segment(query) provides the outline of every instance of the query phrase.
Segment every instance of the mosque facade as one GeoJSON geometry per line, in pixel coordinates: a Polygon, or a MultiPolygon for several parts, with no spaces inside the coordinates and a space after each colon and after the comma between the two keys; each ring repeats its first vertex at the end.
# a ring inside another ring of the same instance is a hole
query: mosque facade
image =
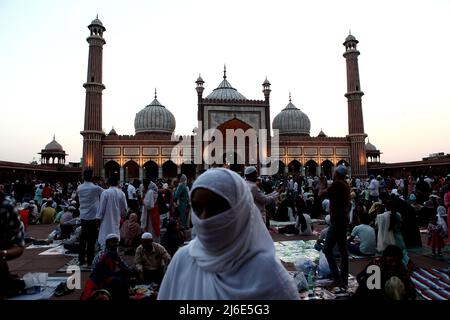
{"type": "Polygon", "coordinates": [[[102,53],[105,42],[103,35],[106,29],[98,18],[88,26],[90,33],[87,39],[89,50],[87,80],[84,84],[86,91],[84,129],[81,133],[83,137],[83,150],[82,167],[93,169],[95,175],[99,175],[107,178],[114,174],[122,181],[129,181],[135,178],[143,179],[170,178],[182,173],[194,178],[199,172],[212,166],[227,166],[236,171],[241,171],[245,165],[254,164],[260,169],[262,157],[277,154],[277,173],[299,173],[305,175],[324,175],[331,176],[335,167],[341,163],[349,167],[350,175],[362,178],[367,178],[367,161],[379,161],[380,152],[371,144],[366,145],[361,97],[363,96],[359,80],[357,40],[353,35],[348,35],[343,44],[345,48],[344,55],[347,68],[347,92],[345,96],[348,102],[348,134],[344,137],[329,137],[321,130],[318,136],[311,136],[309,117],[294,105],[290,96],[286,106],[270,123],[270,102],[271,84],[266,78],[262,85],[262,99],[249,99],[232,86],[224,69],[223,78],[219,85],[208,95],[204,95],[204,81],[200,75],[196,82],[196,90],[198,99],[197,110],[198,125],[190,136],[175,136],[176,119],[155,92],[154,100],[137,113],[134,120],[135,135],[119,135],[113,128],[108,134],[102,130],[102,93],[105,87],[102,81],[102,53]],[[209,144],[203,138],[212,128],[225,135],[229,129],[246,133],[252,128],[256,133],[265,130],[268,139],[263,139],[258,135],[254,141],[249,136],[242,140],[236,139],[229,143],[233,146],[232,153],[225,149],[226,137],[223,142],[225,152],[221,155],[214,155],[224,160],[212,163],[205,161],[209,144]],[[250,151],[256,145],[256,153],[250,151]]]}

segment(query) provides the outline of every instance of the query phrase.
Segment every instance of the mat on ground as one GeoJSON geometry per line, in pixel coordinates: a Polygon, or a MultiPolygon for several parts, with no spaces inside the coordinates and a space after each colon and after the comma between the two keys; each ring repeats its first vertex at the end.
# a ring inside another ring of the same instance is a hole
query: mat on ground
{"type": "Polygon", "coordinates": [[[411,274],[411,279],[415,286],[417,292],[420,296],[426,300],[450,300],[450,284],[449,269],[423,268],[418,268],[411,274]]]}
{"type": "Polygon", "coordinates": [[[8,300],[43,300],[50,299],[53,295],[57,286],[62,282],[66,282],[68,278],[69,277],[48,277],[45,286],[41,286],[38,290],[39,291],[32,294],[24,294],[14,297],[13,297],[8,300]]]}
{"type": "Polygon", "coordinates": [[[316,240],[296,240],[294,241],[283,241],[274,243],[277,257],[281,260],[285,262],[291,263],[295,263],[299,258],[307,258],[313,261],[318,261],[319,257],[319,253],[314,247],[316,240]]]}

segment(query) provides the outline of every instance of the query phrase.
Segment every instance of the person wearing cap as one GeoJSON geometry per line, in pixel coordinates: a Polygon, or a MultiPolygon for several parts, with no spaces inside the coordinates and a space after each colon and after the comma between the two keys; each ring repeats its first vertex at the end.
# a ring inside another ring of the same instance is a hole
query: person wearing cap
{"type": "Polygon", "coordinates": [[[119,239],[119,234],[112,233],[105,236],[105,245],[104,250],[100,251],[93,261],[93,270],[90,276],[86,282],[80,300],[88,300],[98,290],[106,290],[111,294],[112,300],[125,301],[129,299],[129,280],[133,273],[131,269],[126,265],[118,253],[119,239]]]}
{"type": "Polygon", "coordinates": [[[126,215],[128,207],[125,195],[122,190],[118,186],[118,179],[115,177],[111,177],[107,183],[111,186],[100,195],[100,201],[96,215],[96,218],[100,227],[99,229],[98,242],[100,246],[104,247],[105,245],[106,236],[111,233],[120,234],[120,219],[126,215]]]}
{"type": "Polygon", "coordinates": [[[28,210],[29,208],[29,224],[35,224],[39,217],[39,212],[34,200],[30,200],[28,210]]]}
{"type": "Polygon", "coordinates": [[[326,191],[330,200],[330,225],[324,245],[323,251],[327,259],[334,282],[334,286],[340,286],[346,288],[348,283],[348,262],[347,239],[347,226],[349,222],[350,190],[349,186],[345,180],[348,172],[347,166],[339,165],[334,172],[333,180],[334,180],[330,187],[326,191]],[[337,267],[333,252],[334,245],[337,245],[341,256],[340,271],[337,267]]]}
{"type": "Polygon", "coordinates": [[[277,191],[275,191],[267,195],[265,195],[261,189],[256,185],[257,179],[258,177],[256,168],[253,166],[246,167],[244,173],[247,184],[252,194],[254,202],[258,209],[260,210],[261,216],[266,225],[266,219],[265,206],[270,204],[276,200],[279,194],[277,191]]]}
{"type": "Polygon", "coordinates": [[[135,264],[135,268],[138,272],[140,281],[146,284],[154,283],[161,284],[165,270],[169,263],[171,258],[166,249],[160,244],[153,242],[153,237],[151,233],[147,232],[141,236],[142,241],[141,245],[136,250],[134,262],[135,264]]]}

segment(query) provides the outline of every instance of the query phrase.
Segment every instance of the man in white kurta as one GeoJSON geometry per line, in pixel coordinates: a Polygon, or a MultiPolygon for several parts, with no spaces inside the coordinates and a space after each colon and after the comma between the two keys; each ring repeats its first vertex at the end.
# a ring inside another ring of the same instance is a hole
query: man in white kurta
{"type": "Polygon", "coordinates": [[[110,188],[105,191],[101,194],[100,202],[97,213],[96,218],[98,220],[100,220],[100,227],[98,239],[98,242],[103,249],[105,245],[106,236],[113,233],[116,234],[120,234],[120,221],[121,215],[125,215],[128,209],[125,195],[122,190],[118,187],[117,180],[113,181],[110,181],[110,188]]]}

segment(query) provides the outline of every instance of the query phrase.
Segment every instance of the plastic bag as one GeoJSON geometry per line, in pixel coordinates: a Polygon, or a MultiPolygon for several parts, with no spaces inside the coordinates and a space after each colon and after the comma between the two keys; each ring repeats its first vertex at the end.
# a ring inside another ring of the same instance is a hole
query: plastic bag
{"type": "Polygon", "coordinates": [[[328,278],[330,275],[331,274],[327,259],[323,251],[320,251],[319,256],[318,274],[320,278],[328,278]]]}
{"type": "Polygon", "coordinates": [[[312,273],[314,274],[317,267],[315,263],[311,260],[307,258],[299,258],[294,264],[296,269],[299,271],[303,272],[304,274],[308,274],[312,273]]]}
{"type": "Polygon", "coordinates": [[[306,278],[303,272],[296,272],[294,276],[294,280],[297,286],[298,291],[300,292],[304,291],[308,289],[308,283],[306,278]]]}

